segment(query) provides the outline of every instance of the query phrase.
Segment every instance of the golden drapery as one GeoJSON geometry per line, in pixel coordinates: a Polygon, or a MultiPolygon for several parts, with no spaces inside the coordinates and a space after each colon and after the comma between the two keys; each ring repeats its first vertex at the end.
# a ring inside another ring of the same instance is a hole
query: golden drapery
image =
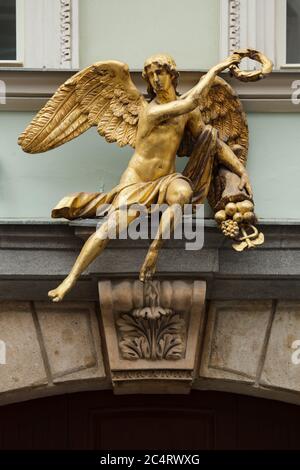
{"type": "Polygon", "coordinates": [[[141,204],[151,210],[151,205],[166,203],[166,194],[169,184],[177,179],[183,179],[188,181],[194,191],[193,204],[199,204],[203,203],[208,193],[209,187],[211,182],[214,159],[216,151],[216,131],[207,126],[204,133],[201,135],[196,143],[192,154],[190,158],[193,170],[197,170],[194,174],[188,171],[186,175],[177,172],[159,178],[153,181],[133,183],[128,185],[117,185],[110,191],[106,193],[96,192],[91,193],[87,192],[80,192],[74,193],[63,198],[55,207],[52,211],[52,218],[65,218],[71,220],[81,218],[92,218],[104,216],[125,205],[129,206],[133,204],[141,204]],[[106,205],[111,205],[108,211],[106,205]]]}

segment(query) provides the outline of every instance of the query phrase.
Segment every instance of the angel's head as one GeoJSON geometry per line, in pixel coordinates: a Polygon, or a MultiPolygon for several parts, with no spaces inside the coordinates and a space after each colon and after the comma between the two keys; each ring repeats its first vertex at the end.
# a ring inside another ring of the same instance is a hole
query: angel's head
{"type": "Polygon", "coordinates": [[[173,87],[176,93],[179,74],[176,68],[176,64],[173,58],[166,54],[158,54],[150,57],[146,60],[144,64],[143,77],[147,83],[147,90],[150,97],[152,99],[156,96],[157,92],[173,87]]]}

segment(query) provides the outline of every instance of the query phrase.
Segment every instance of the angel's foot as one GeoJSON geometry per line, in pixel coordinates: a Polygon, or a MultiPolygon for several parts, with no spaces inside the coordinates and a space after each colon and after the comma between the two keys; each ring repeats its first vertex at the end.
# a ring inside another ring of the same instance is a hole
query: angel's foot
{"type": "Polygon", "coordinates": [[[73,287],[76,281],[76,279],[68,276],[57,288],[48,292],[48,297],[52,299],[53,302],[60,302],[71,288],[73,287]]]}
{"type": "Polygon", "coordinates": [[[140,281],[144,282],[152,279],[156,270],[156,265],[158,254],[158,250],[152,249],[151,248],[148,252],[140,272],[140,276],[139,277],[140,281]]]}

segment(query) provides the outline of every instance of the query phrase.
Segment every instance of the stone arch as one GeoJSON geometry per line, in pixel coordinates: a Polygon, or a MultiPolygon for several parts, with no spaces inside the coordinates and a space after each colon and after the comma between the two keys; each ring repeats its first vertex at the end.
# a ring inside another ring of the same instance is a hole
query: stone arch
{"type": "Polygon", "coordinates": [[[135,282],[131,280],[107,281],[110,287],[106,297],[102,295],[101,307],[93,302],[64,302],[58,305],[48,302],[2,301],[0,305],[0,327],[2,345],[9,345],[10,351],[5,364],[0,364],[0,405],[42,397],[85,390],[102,390],[114,388],[116,393],[188,393],[192,390],[219,390],[300,404],[300,385],[299,364],[293,360],[295,342],[300,338],[300,302],[296,300],[216,300],[205,303],[204,283],[200,281],[166,281],[162,297],[186,323],[190,333],[186,338],[186,349],[190,354],[189,359],[153,361],[120,361],[114,366],[110,356],[118,354],[117,338],[108,345],[107,328],[111,331],[114,326],[116,311],[132,308],[131,295],[139,302],[139,294],[135,282]],[[187,303],[184,299],[192,299],[187,312],[185,310],[187,303]],[[112,305],[106,312],[105,302],[112,305]],[[112,322],[107,324],[105,318],[112,322]]]}

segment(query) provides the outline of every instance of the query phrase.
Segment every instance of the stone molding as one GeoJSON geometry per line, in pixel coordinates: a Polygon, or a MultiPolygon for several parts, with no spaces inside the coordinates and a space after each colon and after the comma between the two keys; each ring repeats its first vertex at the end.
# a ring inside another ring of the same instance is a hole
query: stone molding
{"type": "MultiPolygon", "coordinates": [[[[22,69],[18,70],[0,68],[0,79],[4,81],[6,85],[6,104],[0,104],[0,111],[36,111],[40,109],[62,83],[68,79],[74,72],[51,70],[30,70],[22,69]]],[[[249,112],[300,112],[300,105],[292,104],[291,97],[293,91],[292,84],[294,81],[299,80],[300,75],[300,71],[291,71],[287,72],[274,72],[265,80],[255,83],[242,83],[233,78],[228,74],[221,74],[235,89],[239,95],[243,103],[245,110],[249,112]]],[[[195,85],[205,71],[180,71],[179,92],[184,93],[195,85]]],[[[133,79],[138,88],[145,94],[146,88],[141,76],[141,72],[132,72],[133,79]]]]}
{"type": "Polygon", "coordinates": [[[60,62],[62,67],[71,68],[72,60],[72,36],[71,32],[72,26],[72,0],[60,0],[60,46],[61,58],[60,62]]]}
{"type": "Polygon", "coordinates": [[[79,27],[78,19],[79,15],[79,7],[78,0],[26,0],[22,8],[20,8],[20,23],[22,23],[24,31],[21,35],[21,42],[17,45],[23,52],[19,51],[21,66],[20,71],[30,68],[35,69],[64,69],[71,70],[78,67],[79,57],[79,47],[78,43],[79,27]]]}
{"type": "MultiPolygon", "coordinates": [[[[235,253],[214,224],[207,220],[205,230],[205,241],[203,249],[199,251],[185,251],[184,241],[172,240],[166,242],[160,254],[158,265],[158,275],[163,279],[178,277],[182,279],[204,279],[207,283],[207,298],[211,300],[262,299],[274,299],[283,298],[293,300],[300,299],[299,281],[300,277],[300,225],[260,225],[265,235],[266,242],[261,248],[243,253],[235,253]]],[[[43,301],[47,300],[47,291],[55,286],[59,280],[68,273],[85,239],[95,230],[95,221],[73,222],[70,226],[67,222],[41,224],[33,223],[18,225],[16,221],[9,224],[0,224],[0,300],[12,300],[17,299],[43,301]]],[[[76,287],[69,295],[69,300],[99,301],[97,283],[99,279],[114,279],[127,278],[136,279],[148,246],[148,240],[115,240],[110,243],[101,257],[94,262],[81,278],[76,287]]]]}
{"type": "Polygon", "coordinates": [[[241,24],[240,26],[241,20],[240,16],[241,10],[241,4],[240,0],[230,0],[229,3],[229,53],[233,53],[235,50],[240,49],[241,45],[240,30],[241,24]]]}
{"type": "Polygon", "coordinates": [[[188,393],[191,388],[195,369],[199,338],[203,327],[204,310],[206,286],[204,281],[189,281],[177,280],[149,282],[143,285],[140,281],[129,280],[115,281],[104,280],[99,282],[99,294],[101,315],[105,337],[112,381],[115,393],[149,393],[149,391],[159,393],[188,393]]]}
{"type": "MultiPolygon", "coordinates": [[[[238,49],[252,48],[264,52],[273,62],[276,70],[280,70],[280,64],[277,50],[282,40],[280,33],[277,29],[278,19],[282,13],[278,8],[278,0],[220,0],[220,58],[221,60],[238,49]]],[[[255,63],[246,59],[241,66],[251,70],[255,68],[255,63]]]]}

